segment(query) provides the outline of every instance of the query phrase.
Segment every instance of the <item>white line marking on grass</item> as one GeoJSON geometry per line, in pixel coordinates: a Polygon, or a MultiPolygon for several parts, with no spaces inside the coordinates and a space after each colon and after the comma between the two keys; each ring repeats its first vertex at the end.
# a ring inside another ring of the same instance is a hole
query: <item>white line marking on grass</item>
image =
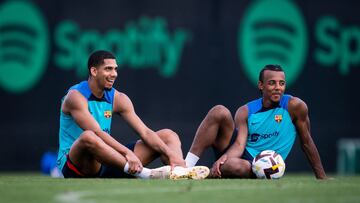
{"type": "Polygon", "coordinates": [[[154,194],[169,193],[192,192],[200,192],[223,191],[240,191],[267,188],[266,186],[254,185],[255,186],[243,185],[238,185],[236,184],[223,186],[225,185],[217,186],[214,185],[210,186],[192,186],[190,185],[184,185],[180,187],[176,187],[170,188],[172,187],[140,188],[122,188],[107,190],[100,190],[102,191],[96,190],[77,191],[67,192],[61,193],[55,196],[55,200],[60,203],[96,203],[101,201],[90,200],[92,197],[99,196],[124,195],[132,195],[147,194],[149,193],[154,194]],[[192,188],[187,189],[190,186],[192,188]]]}
{"type": "Polygon", "coordinates": [[[82,198],[92,196],[92,192],[88,191],[80,191],[78,192],[67,192],[59,194],[55,196],[55,200],[58,202],[69,203],[95,203],[95,201],[91,200],[86,200],[86,201],[82,198]]]}

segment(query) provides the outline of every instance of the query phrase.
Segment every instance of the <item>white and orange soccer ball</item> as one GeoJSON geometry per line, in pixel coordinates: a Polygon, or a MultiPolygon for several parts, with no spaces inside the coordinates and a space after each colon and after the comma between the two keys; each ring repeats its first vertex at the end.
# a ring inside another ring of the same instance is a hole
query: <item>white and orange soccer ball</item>
{"type": "Polygon", "coordinates": [[[253,159],[252,164],[252,170],[255,175],[260,179],[277,179],[281,178],[284,174],[285,170],[285,163],[281,155],[272,150],[265,150],[260,153],[253,159]]]}

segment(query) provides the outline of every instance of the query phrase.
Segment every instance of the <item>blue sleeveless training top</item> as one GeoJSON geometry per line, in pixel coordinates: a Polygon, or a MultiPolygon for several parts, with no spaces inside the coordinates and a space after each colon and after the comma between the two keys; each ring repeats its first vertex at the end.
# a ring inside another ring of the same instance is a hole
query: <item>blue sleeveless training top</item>
{"type": "MultiPolygon", "coordinates": [[[[115,90],[114,88],[105,91],[103,98],[100,99],[95,97],[92,93],[89,86],[88,81],[84,81],[71,87],[68,91],[72,90],[76,90],[79,92],[87,99],[89,112],[91,113],[94,118],[99,124],[102,130],[110,134],[112,116],[113,104],[115,90]]],[[[69,152],[72,145],[75,141],[80,135],[84,131],[77,124],[74,120],[72,116],[64,113],[60,109],[60,119],[59,142],[59,150],[57,162],[57,166],[61,171],[66,161],[66,156],[69,152]]]]}
{"type": "Polygon", "coordinates": [[[252,101],[247,104],[248,110],[248,138],[246,148],[247,151],[254,157],[262,151],[265,150],[273,150],[282,156],[285,161],[294,143],[297,134],[296,129],[293,123],[290,115],[288,111],[288,103],[292,96],[288,95],[283,95],[279,103],[279,105],[269,109],[265,109],[262,105],[262,98],[252,101]]]}

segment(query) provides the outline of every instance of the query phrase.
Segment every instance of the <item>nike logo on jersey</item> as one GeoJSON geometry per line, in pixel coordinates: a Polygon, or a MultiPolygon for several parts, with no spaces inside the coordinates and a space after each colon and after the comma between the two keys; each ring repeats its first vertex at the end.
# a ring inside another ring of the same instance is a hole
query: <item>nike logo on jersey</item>
{"type": "Polygon", "coordinates": [[[256,122],[251,122],[251,125],[254,125],[260,123],[260,121],[254,121],[256,122]]]}

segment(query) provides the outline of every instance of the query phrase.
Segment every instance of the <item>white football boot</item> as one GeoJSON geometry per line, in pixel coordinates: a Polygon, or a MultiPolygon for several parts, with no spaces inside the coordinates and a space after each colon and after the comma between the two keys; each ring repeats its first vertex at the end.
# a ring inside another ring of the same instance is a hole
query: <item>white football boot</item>
{"type": "Polygon", "coordinates": [[[171,170],[170,177],[170,179],[174,180],[187,179],[199,180],[204,179],[209,175],[210,171],[208,167],[204,166],[195,166],[193,167],[186,168],[182,167],[175,167],[172,172],[171,170]]]}
{"type": "Polygon", "coordinates": [[[209,175],[210,171],[208,167],[204,166],[196,166],[187,168],[176,166],[171,172],[171,167],[169,166],[164,166],[162,167],[156,168],[151,171],[150,179],[164,179],[179,180],[188,179],[199,180],[204,179],[209,175]]]}
{"type": "Polygon", "coordinates": [[[157,168],[151,170],[150,179],[168,179],[170,178],[171,168],[168,164],[167,166],[164,166],[157,168]]]}

